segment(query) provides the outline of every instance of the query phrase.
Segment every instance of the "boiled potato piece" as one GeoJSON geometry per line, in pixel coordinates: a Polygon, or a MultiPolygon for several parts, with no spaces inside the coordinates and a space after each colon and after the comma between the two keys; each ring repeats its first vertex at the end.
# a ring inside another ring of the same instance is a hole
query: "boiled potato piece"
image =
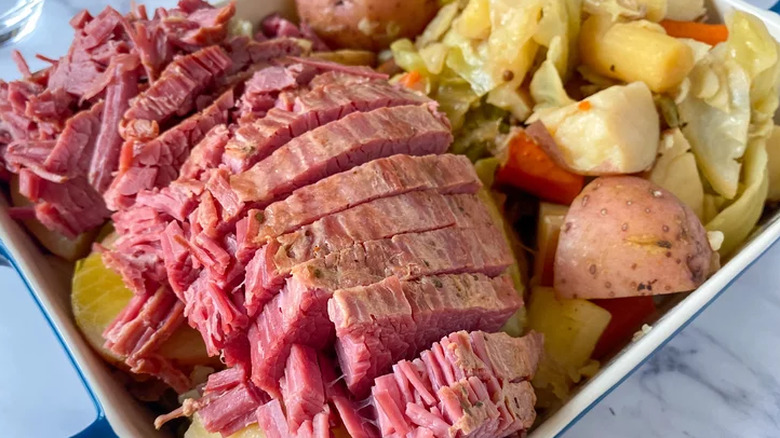
{"type": "MultiPolygon", "coordinates": [[[[126,288],[119,274],[104,266],[100,252],[94,252],[87,257],[77,262],[72,281],[71,304],[75,321],[89,344],[110,363],[122,366],[123,358],[119,357],[104,347],[103,332],[132,298],[132,292],[126,288]]],[[[163,356],[176,361],[183,365],[219,365],[219,360],[208,356],[200,334],[189,326],[183,325],[160,348],[160,352],[163,356]]]]}
{"type": "MultiPolygon", "coordinates": [[[[69,238],[57,232],[48,229],[36,219],[28,219],[21,222],[27,229],[38,241],[41,245],[52,253],[69,261],[75,261],[89,253],[91,245],[100,229],[90,230],[79,235],[74,239],[69,238]]],[[[10,192],[12,204],[18,207],[26,207],[34,205],[19,192],[19,180],[18,175],[12,174],[10,181],[10,192]]]]}
{"type": "Polygon", "coordinates": [[[542,202],[539,209],[539,216],[537,224],[537,252],[534,261],[534,274],[533,283],[542,286],[551,287],[553,284],[553,268],[556,248],[557,248],[560,230],[568,210],[568,206],[542,202]]]}
{"type": "Polygon", "coordinates": [[[566,397],[572,384],[578,382],[583,375],[590,375],[597,367],[598,363],[590,359],[597,342],[611,319],[611,314],[606,310],[588,301],[580,299],[557,299],[553,288],[533,287],[528,308],[528,328],[544,334],[544,347],[545,353],[533,381],[534,387],[540,390],[540,401],[551,398],[547,393],[551,392],[555,398],[562,399],[566,397]]]}
{"type": "Polygon", "coordinates": [[[592,15],[583,24],[579,41],[581,58],[584,64],[601,75],[626,82],[643,81],[653,92],[662,93],[672,90],[684,79],[694,66],[694,58],[692,49],[682,41],[667,35],[659,25],[643,20],[624,23],[615,23],[606,15],[592,15]]]}
{"type": "Polygon", "coordinates": [[[714,253],[710,246],[705,229],[693,211],[668,191],[645,179],[631,176],[597,178],[591,182],[573,202],[567,214],[560,234],[554,267],[554,285],[559,297],[595,299],[663,294],[694,290],[710,275],[714,253]]]}
{"type": "MultiPolygon", "coordinates": [[[[183,438],[223,438],[222,434],[208,432],[203,425],[199,416],[196,412],[191,419],[192,420],[191,424],[185,433],[183,438]]],[[[265,438],[265,434],[256,423],[248,426],[225,438],[265,438]]]]}
{"type": "Polygon", "coordinates": [[[332,48],[347,48],[377,51],[388,48],[391,42],[401,38],[412,38],[421,33],[425,27],[437,12],[439,4],[438,0],[398,0],[394,1],[376,0],[296,0],[297,11],[302,21],[308,23],[317,34],[332,48]]]}
{"type": "Polygon", "coordinates": [[[649,169],[656,158],[660,132],[659,119],[650,90],[641,81],[622,86],[612,86],[576,103],[557,109],[541,110],[535,118],[542,121],[555,141],[542,144],[548,154],[560,165],[575,173],[585,175],[601,175],[635,173],[649,169]]]}
{"type": "Polygon", "coordinates": [[[767,199],[771,201],[780,201],[780,127],[775,126],[770,137],[767,141],[768,166],[769,184],[769,189],[767,199]]]}

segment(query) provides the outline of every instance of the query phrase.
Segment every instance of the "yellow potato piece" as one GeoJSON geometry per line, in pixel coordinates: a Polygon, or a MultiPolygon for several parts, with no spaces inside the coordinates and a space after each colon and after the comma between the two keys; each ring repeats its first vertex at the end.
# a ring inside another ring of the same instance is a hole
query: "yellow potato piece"
{"type": "MultiPolygon", "coordinates": [[[[77,261],[72,281],[71,304],[75,320],[89,344],[108,361],[118,366],[123,360],[105,348],[102,333],[132,298],[132,292],[126,288],[119,275],[104,265],[100,253],[93,252],[87,257],[77,261]]],[[[160,351],[163,356],[173,360],[182,365],[215,365],[219,363],[217,358],[212,358],[207,355],[205,346],[199,333],[185,324],[172,335],[161,347],[160,351]]]]}

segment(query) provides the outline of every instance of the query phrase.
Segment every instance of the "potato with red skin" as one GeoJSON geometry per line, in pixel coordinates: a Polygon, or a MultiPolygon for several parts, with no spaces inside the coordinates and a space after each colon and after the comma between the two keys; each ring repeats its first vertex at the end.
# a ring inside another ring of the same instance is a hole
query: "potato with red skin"
{"type": "Polygon", "coordinates": [[[377,51],[385,49],[394,41],[400,38],[413,38],[422,32],[427,24],[435,15],[439,6],[438,0],[296,0],[297,10],[302,22],[307,23],[331,48],[338,49],[345,48],[377,51]]]}
{"type": "Polygon", "coordinates": [[[573,202],[564,220],[559,239],[554,266],[554,287],[559,297],[595,299],[664,294],[694,290],[711,274],[714,253],[708,241],[706,231],[693,211],[668,191],[647,180],[632,176],[599,177],[589,184],[573,202]]]}

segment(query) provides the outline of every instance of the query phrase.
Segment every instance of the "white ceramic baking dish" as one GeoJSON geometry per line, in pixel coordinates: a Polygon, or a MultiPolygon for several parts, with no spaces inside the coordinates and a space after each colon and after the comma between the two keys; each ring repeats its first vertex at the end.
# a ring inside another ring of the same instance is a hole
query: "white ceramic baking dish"
{"type": "MultiPolygon", "coordinates": [[[[62,274],[63,262],[43,253],[21,227],[9,217],[6,200],[0,195],[0,257],[4,255],[23,278],[71,357],[94,401],[98,418],[78,437],[106,437],[115,434],[121,437],[146,437],[163,436],[152,427],[152,413],[134,399],[112,375],[110,368],[87,344],[81,336],[72,318],[69,296],[70,284],[62,274]]],[[[530,438],[545,438],[559,435],[580,418],[702,311],[774,242],[780,237],[780,213],[765,219],[761,228],[726,265],[696,291],[672,302],[666,312],[642,338],[630,344],[603,366],[598,374],[584,383],[565,405],[539,419],[530,438]]],[[[744,10],[762,18],[773,36],[780,41],[780,16],[752,6],[740,0],[711,0],[708,5],[711,21],[717,21],[734,9],[744,10]]],[[[240,17],[256,22],[265,15],[278,10],[290,15],[292,0],[238,0],[238,13],[240,17]]]]}

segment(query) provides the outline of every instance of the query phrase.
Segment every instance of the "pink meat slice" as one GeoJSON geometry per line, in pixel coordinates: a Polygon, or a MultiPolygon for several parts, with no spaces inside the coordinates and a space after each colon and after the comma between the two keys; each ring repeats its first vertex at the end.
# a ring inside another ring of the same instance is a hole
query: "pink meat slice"
{"type": "Polygon", "coordinates": [[[403,280],[409,280],[423,276],[466,272],[481,273],[491,276],[499,274],[513,262],[513,257],[504,240],[502,232],[495,227],[465,230],[452,227],[423,233],[397,235],[392,238],[363,243],[319,259],[315,259],[295,267],[283,288],[265,307],[248,331],[252,356],[252,380],[261,388],[272,394],[278,393],[278,382],[291,345],[297,342],[318,349],[326,348],[334,339],[334,328],[327,315],[327,302],[336,290],[376,283],[393,274],[403,280]]]}
{"type": "Polygon", "coordinates": [[[457,330],[483,330],[489,332],[497,331],[522,306],[522,300],[508,275],[491,278],[481,274],[458,274],[426,277],[411,281],[399,281],[397,277],[389,277],[375,284],[336,291],[328,304],[328,313],[336,328],[336,349],[348,388],[358,397],[364,397],[376,377],[389,371],[392,364],[402,359],[411,359],[443,336],[457,330]]]}
{"type": "Polygon", "coordinates": [[[413,155],[424,155],[434,153],[443,153],[452,141],[448,123],[428,105],[414,106],[400,106],[350,114],[344,118],[308,132],[296,138],[245,172],[231,177],[230,184],[242,202],[263,206],[288,195],[295,189],[312,183],[333,174],[353,168],[374,159],[402,153],[413,155]]]}
{"type": "Polygon", "coordinates": [[[161,76],[152,86],[139,95],[130,103],[130,107],[124,115],[125,123],[134,123],[137,119],[161,123],[176,115],[181,116],[191,112],[195,107],[196,98],[214,84],[215,80],[226,73],[232,65],[232,61],[224,50],[217,46],[210,46],[193,53],[179,57],[166,67],[161,76]]]}
{"type": "Polygon", "coordinates": [[[456,193],[474,193],[482,187],[473,166],[466,156],[444,154],[422,156],[396,155],[374,160],[345,172],[336,174],[299,189],[286,199],[274,203],[261,211],[250,211],[248,215],[248,234],[258,245],[284,233],[288,233],[328,215],[336,213],[372,200],[420,190],[435,190],[443,194],[456,193]]]}
{"type": "Polygon", "coordinates": [[[258,251],[246,267],[246,307],[251,314],[275,294],[293,267],[312,259],[323,257],[358,243],[388,238],[399,234],[429,231],[456,225],[461,228],[479,228],[494,223],[487,209],[476,195],[468,194],[442,195],[435,191],[418,191],[385,198],[380,198],[322,218],[293,232],[277,237],[258,251]]]}
{"type": "Polygon", "coordinates": [[[422,436],[503,437],[525,432],[533,423],[536,415],[534,408],[536,399],[530,380],[535,373],[542,350],[542,336],[534,331],[521,338],[513,338],[504,333],[469,332],[459,331],[446,336],[412,361],[403,360],[393,366],[393,372],[377,378],[371,391],[371,399],[376,410],[381,436],[422,436]]]}
{"type": "Polygon", "coordinates": [[[180,167],[185,163],[192,148],[199,143],[213,127],[224,124],[228,121],[228,112],[234,103],[232,90],[228,90],[202,111],[191,116],[151,141],[145,142],[128,141],[124,143],[122,152],[123,158],[120,162],[119,172],[103,196],[107,206],[113,210],[125,209],[132,206],[138,193],[158,187],[164,187],[177,178],[180,167]]]}
{"type": "MultiPolygon", "coordinates": [[[[362,80],[359,76],[325,74],[330,80],[297,97],[291,111],[277,108],[270,109],[265,117],[258,120],[254,123],[242,126],[236,132],[236,136],[228,145],[224,159],[234,172],[242,172],[297,136],[345,116],[353,112],[370,111],[379,108],[406,105],[422,104],[428,101],[427,97],[389,84],[385,81],[362,79],[363,84],[356,86],[355,82],[362,80]]],[[[275,86],[282,87],[284,83],[275,86]]]]}

